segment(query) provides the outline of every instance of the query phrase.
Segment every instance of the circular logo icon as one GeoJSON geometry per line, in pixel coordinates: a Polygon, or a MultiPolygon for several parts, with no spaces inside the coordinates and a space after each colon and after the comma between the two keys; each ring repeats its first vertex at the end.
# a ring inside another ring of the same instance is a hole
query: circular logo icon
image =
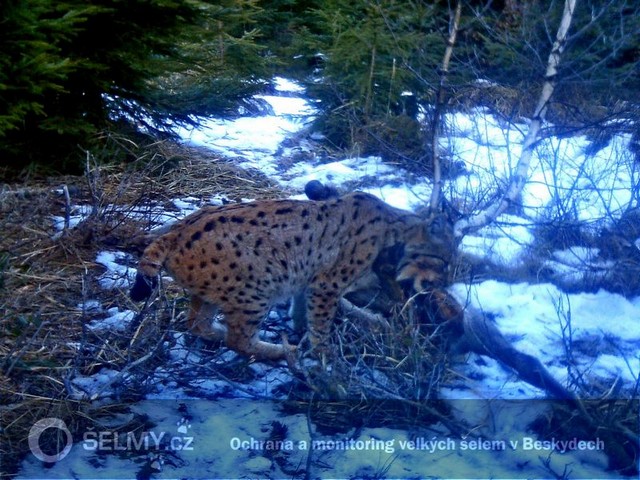
{"type": "Polygon", "coordinates": [[[41,461],[48,463],[54,463],[59,461],[66,457],[72,448],[73,441],[71,433],[63,420],[51,417],[42,419],[38,421],[31,427],[28,438],[28,444],[33,455],[41,461]],[[50,455],[43,452],[40,446],[40,438],[46,429],[55,428],[63,432],[66,438],[66,442],[64,448],[58,453],[54,455],[50,455]]]}

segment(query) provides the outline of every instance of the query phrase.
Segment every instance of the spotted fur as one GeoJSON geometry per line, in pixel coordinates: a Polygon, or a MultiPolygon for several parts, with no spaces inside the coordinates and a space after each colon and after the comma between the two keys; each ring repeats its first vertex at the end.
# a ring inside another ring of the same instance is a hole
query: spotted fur
{"type": "Polygon", "coordinates": [[[187,325],[195,333],[207,338],[224,338],[229,348],[260,360],[278,360],[288,355],[285,346],[260,340],[258,335],[260,323],[274,303],[304,291],[310,342],[314,347],[325,343],[340,298],[355,282],[371,270],[373,263],[383,249],[400,244],[410,249],[414,246],[448,241],[439,222],[425,221],[416,215],[390,206],[372,195],[356,192],[323,201],[270,200],[217,207],[206,207],[184,218],[146,248],[139,263],[138,272],[131,296],[134,300],[142,300],[151,293],[154,280],[163,268],[192,295],[187,325]],[[216,310],[224,315],[226,330],[212,326],[212,317],[216,310]]]}

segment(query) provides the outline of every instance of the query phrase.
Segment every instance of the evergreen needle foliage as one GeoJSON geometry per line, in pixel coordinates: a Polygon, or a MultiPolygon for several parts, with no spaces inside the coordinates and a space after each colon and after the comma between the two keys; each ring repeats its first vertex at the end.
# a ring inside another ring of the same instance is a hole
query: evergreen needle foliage
{"type": "MultiPolygon", "coordinates": [[[[252,109],[251,96],[266,85],[277,69],[307,80],[310,94],[321,100],[318,125],[333,144],[360,154],[380,154],[390,160],[429,168],[431,119],[441,78],[440,68],[449,35],[453,2],[410,0],[112,0],[6,0],[0,3],[0,156],[3,166],[18,170],[35,163],[59,170],[80,163],[86,149],[92,149],[97,133],[123,123],[150,134],[169,133],[174,125],[193,122],[197,116],[238,114],[240,105],[252,109]]],[[[554,29],[562,9],[562,2],[546,0],[534,2],[462,1],[460,30],[449,66],[442,104],[449,110],[488,107],[508,120],[530,115],[539,91],[554,29]]],[[[579,128],[599,129],[597,141],[604,146],[615,130],[625,129],[638,137],[633,121],[638,117],[640,6],[628,0],[581,0],[578,6],[547,119],[559,127],[574,132],[579,128]]]]}
{"type": "MultiPolygon", "coordinates": [[[[427,146],[436,93],[440,82],[440,69],[451,27],[452,12],[455,2],[409,0],[404,2],[389,0],[327,0],[323,2],[300,2],[276,0],[261,4],[267,10],[272,4],[284,22],[287,5],[290,11],[304,4],[305,14],[290,18],[280,40],[290,41],[290,54],[304,55],[316,71],[308,90],[322,100],[323,112],[317,122],[332,144],[363,154],[377,154],[415,164],[430,158],[427,146]]],[[[562,13],[562,2],[546,0],[537,2],[462,1],[460,32],[453,51],[444,98],[448,110],[487,107],[508,121],[532,115],[542,83],[547,57],[554,39],[552,34],[562,13]]],[[[628,121],[638,115],[640,49],[637,40],[640,33],[640,7],[627,0],[583,0],[578,3],[574,24],[563,59],[553,102],[549,107],[548,119],[560,128],[575,133],[576,129],[597,127],[607,132],[604,141],[612,135],[612,117],[622,129],[633,130],[628,121]]]]}
{"type": "Polygon", "coordinates": [[[266,77],[266,63],[256,42],[255,17],[260,11],[252,0],[231,0],[212,3],[195,0],[178,1],[162,0],[99,0],[88,3],[77,0],[9,0],[0,4],[0,150],[4,165],[13,168],[23,168],[34,162],[57,168],[68,166],[80,157],[78,147],[90,147],[94,134],[120,120],[132,122],[148,131],[164,131],[172,124],[190,122],[193,115],[229,113],[242,100],[256,92],[266,77]]]}

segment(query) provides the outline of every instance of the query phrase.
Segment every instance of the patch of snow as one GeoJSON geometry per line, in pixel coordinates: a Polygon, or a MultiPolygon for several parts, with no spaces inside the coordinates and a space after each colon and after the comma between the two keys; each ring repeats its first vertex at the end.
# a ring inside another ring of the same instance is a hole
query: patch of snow
{"type": "MultiPolygon", "coordinates": [[[[68,228],[74,228],[88,217],[92,213],[93,209],[90,205],[71,205],[70,210],[68,228]]],[[[54,226],[57,231],[62,231],[65,227],[65,217],[59,216],[51,216],[54,226]]]]}
{"type": "MultiPolygon", "coordinates": [[[[619,216],[630,205],[632,188],[637,182],[637,174],[628,146],[630,138],[627,134],[613,137],[608,145],[593,155],[587,154],[590,141],[585,137],[550,137],[541,139],[534,153],[528,179],[522,194],[522,204],[525,216],[534,219],[544,219],[558,212],[575,212],[576,220],[606,223],[619,216]]],[[[443,141],[443,146],[453,153],[453,160],[464,162],[469,175],[455,179],[451,184],[457,198],[485,198],[488,192],[502,191],[518,160],[527,126],[523,124],[503,124],[483,109],[478,109],[471,115],[459,113],[448,116],[448,123],[451,127],[451,137],[443,141]]]]}
{"type": "Polygon", "coordinates": [[[579,267],[583,267],[588,264],[592,263],[599,253],[599,249],[575,246],[568,249],[555,251],[551,255],[559,262],[569,266],[579,267]]]}
{"type": "Polygon", "coordinates": [[[304,87],[301,86],[297,83],[286,78],[280,77],[278,76],[273,79],[275,86],[275,90],[282,92],[289,92],[299,94],[303,94],[305,91],[304,87]]]}
{"type": "Polygon", "coordinates": [[[98,280],[102,288],[107,289],[128,289],[135,274],[135,270],[124,265],[133,261],[129,254],[117,251],[102,251],[97,254],[96,262],[102,265],[106,268],[106,272],[99,276],[98,280]]]}
{"type": "Polygon", "coordinates": [[[126,330],[131,322],[135,317],[135,312],[128,310],[120,311],[116,306],[107,310],[108,317],[99,320],[95,320],[86,325],[88,329],[94,331],[119,331],[121,332],[126,330]]]}
{"type": "Polygon", "coordinates": [[[280,117],[289,116],[295,116],[308,117],[317,113],[316,109],[310,105],[306,99],[298,97],[287,97],[268,95],[259,95],[255,98],[260,98],[266,101],[271,107],[275,115],[280,117]]]}
{"type": "Polygon", "coordinates": [[[184,198],[176,198],[172,200],[172,202],[176,208],[186,215],[193,212],[197,210],[201,207],[200,200],[194,197],[186,197],[184,198]]]}
{"type": "Polygon", "coordinates": [[[464,236],[460,245],[460,250],[476,257],[485,259],[497,265],[508,266],[513,266],[517,265],[533,243],[535,239],[528,227],[529,223],[523,219],[512,215],[503,215],[499,216],[496,222],[471,235],[464,236]]]}
{"type": "Polygon", "coordinates": [[[574,246],[568,249],[551,252],[553,259],[547,260],[543,262],[543,266],[551,272],[552,277],[563,285],[570,286],[578,286],[588,282],[600,281],[607,278],[614,270],[616,266],[614,261],[605,261],[598,258],[599,253],[599,249],[574,246]]]}
{"type": "MultiPolygon", "coordinates": [[[[481,427],[473,436],[455,438],[446,434],[446,429],[439,424],[412,433],[392,428],[364,428],[344,434],[324,435],[311,431],[305,414],[283,414],[277,402],[226,399],[213,402],[181,400],[175,401],[145,401],[133,406],[135,412],[144,416],[155,425],[149,432],[120,432],[120,445],[114,429],[103,426],[98,430],[85,432],[83,440],[73,446],[67,456],[47,469],[47,478],[136,478],[144,471],[151,472],[158,478],[288,478],[308,464],[316,478],[546,478],[551,474],[543,462],[546,458],[554,472],[562,472],[568,466],[572,478],[619,478],[606,470],[606,459],[601,451],[584,451],[570,450],[562,453],[533,444],[540,439],[530,433],[512,429],[524,419],[531,419],[541,411],[529,403],[490,403],[479,409],[479,402],[455,403],[454,407],[464,419],[475,414],[481,427]],[[285,434],[278,444],[270,434],[274,428],[274,422],[278,422],[285,434]]],[[[42,478],[42,464],[31,456],[24,463],[20,478],[42,478]]]]}
{"type": "Polygon", "coordinates": [[[90,313],[99,313],[103,311],[102,303],[98,300],[88,300],[82,303],[81,303],[76,306],[79,310],[90,313]]]}
{"type": "Polygon", "coordinates": [[[591,366],[591,373],[601,378],[607,379],[618,378],[627,385],[635,383],[637,381],[639,370],[639,358],[627,359],[619,355],[605,354],[601,354],[591,366]]]}
{"type": "Polygon", "coordinates": [[[109,395],[113,393],[110,388],[110,386],[114,378],[118,376],[121,373],[113,369],[103,368],[97,373],[90,376],[77,375],[73,379],[71,383],[90,398],[100,394],[103,395],[109,395]]]}
{"type": "MultiPolygon", "coordinates": [[[[619,352],[626,352],[627,358],[622,362],[615,362],[612,368],[617,371],[622,363],[627,367],[625,377],[627,383],[623,388],[632,390],[633,380],[640,376],[640,321],[640,306],[619,295],[608,292],[565,294],[552,284],[531,285],[527,284],[509,284],[491,280],[472,285],[457,284],[451,287],[451,291],[464,304],[469,304],[485,313],[493,316],[498,327],[517,349],[535,357],[548,367],[560,382],[566,382],[568,373],[565,368],[554,367],[566,364],[563,343],[563,328],[570,320],[572,331],[572,339],[574,343],[584,340],[602,345],[606,342],[612,343],[619,352]]],[[[502,375],[493,376],[506,384],[511,374],[503,371],[502,375]]],[[[601,368],[588,372],[593,375],[603,375],[604,370],[601,368]]],[[[477,367],[482,377],[486,377],[485,366],[477,367]]],[[[605,382],[612,377],[610,372],[599,379],[605,382]]],[[[530,388],[520,381],[524,394],[530,388]]],[[[605,361],[610,357],[605,357],[597,362],[605,361]]],[[[487,365],[491,363],[491,359],[486,359],[487,365]]]]}

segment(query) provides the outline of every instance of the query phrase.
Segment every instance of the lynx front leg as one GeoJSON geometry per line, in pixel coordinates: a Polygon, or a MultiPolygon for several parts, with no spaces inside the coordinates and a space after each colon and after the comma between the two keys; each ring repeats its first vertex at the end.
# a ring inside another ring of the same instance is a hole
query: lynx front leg
{"type": "Polygon", "coordinates": [[[307,318],[306,295],[304,291],[300,291],[293,296],[291,300],[291,306],[289,310],[289,317],[293,320],[294,332],[299,335],[302,336],[307,329],[307,318]]]}
{"type": "Polygon", "coordinates": [[[221,341],[225,339],[226,330],[220,324],[216,323],[214,328],[213,319],[218,310],[216,306],[201,299],[200,297],[192,296],[190,309],[187,320],[187,326],[193,334],[209,340],[216,340],[221,341]]]}
{"type": "Polygon", "coordinates": [[[284,345],[266,342],[259,339],[259,327],[264,316],[268,313],[268,309],[263,311],[252,311],[249,313],[235,311],[231,313],[225,314],[225,318],[227,326],[227,332],[226,343],[229,348],[241,354],[249,357],[253,357],[257,360],[276,360],[287,359],[295,348],[285,343],[284,345]]]}

